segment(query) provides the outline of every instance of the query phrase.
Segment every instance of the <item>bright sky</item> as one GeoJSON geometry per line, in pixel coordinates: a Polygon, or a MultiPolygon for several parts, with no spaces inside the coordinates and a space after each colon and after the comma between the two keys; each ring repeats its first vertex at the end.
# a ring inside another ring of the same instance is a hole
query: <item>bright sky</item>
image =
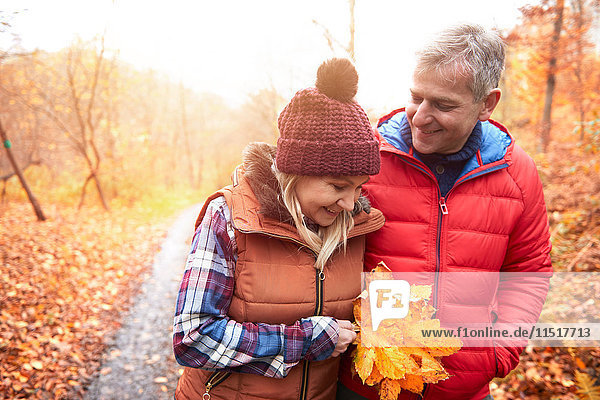
{"type": "MultiPolygon", "coordinates": [[[[67,46],[78,36],[87,39],[107,31],[107,46],[119,50],[121,58],[141,68],[151,68],[168,73],[173,79],[197,90],[220,94],[233,104],[241,104],[249,94],[271,84],[286,97],[291,97],[295,91],[314,84],[316,69],[323,60],[333,56],[345,56],[341,49],[332,54],[323,35],[323,28],[315,24],[313,20],[326,27],[339,42],[347,43],[349,38],[349,8],[347,0],[118,0],[2,0],[4,13],[19,10],[12,20],[12,32],[18,34],[25,49],[57,50],[67,46]]],[[[454,0],[450,1],[356,0],[355,18],[356,24],[356,64],[360,79],[357,99],[366,108],[385,111],[400,106],[404,103],[410,82],[412,55],[422,39],[445,25],[466,21],[479,23],[485,26],[506,30],[518,22],[519,7],[537,0],[454,0]]]]}

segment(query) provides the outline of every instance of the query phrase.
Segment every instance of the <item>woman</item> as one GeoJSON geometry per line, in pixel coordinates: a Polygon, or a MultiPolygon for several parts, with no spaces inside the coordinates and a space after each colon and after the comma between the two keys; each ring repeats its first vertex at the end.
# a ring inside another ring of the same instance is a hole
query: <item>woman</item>
{"type": "Polygon", "coordinates": [[[196,230],[177,301],[174,325],[174,351],[178,362],[186,367],[176,390],[175,399],[335,399],[339,356],[356,337],[351,324],[353,298],[359,294],[364,250],[364,235],[381,227],[384,217],[360,196],[362,184],[379,171],[380,162],[377,142],[365,112],[354,100],[358,79],[354,66],[347,59],[332,59],[322,64],[317,73],[316,87],[299,91],[281,113],[278,122],[280,136],[276,147],[259,143],[249,144],[244,153],[244,163],[234,172],[233,183],[208,198],[196,222],[196,230]]]}

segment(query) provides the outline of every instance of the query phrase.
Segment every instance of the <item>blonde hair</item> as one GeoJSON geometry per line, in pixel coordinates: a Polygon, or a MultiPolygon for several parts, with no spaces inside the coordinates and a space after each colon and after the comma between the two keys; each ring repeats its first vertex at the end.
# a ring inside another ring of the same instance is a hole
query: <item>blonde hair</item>
{"type": "Polygon", "coordinates": [[[284,204],[290,213],[300,236],[304,240],[307,245],[317,256],[315,263],[315,268],[322,272],[326,263],[339,246],[341,241],[344,252],[346,249],[348,234],[354,225],[354,221],[351,213],[345,210],[341,212],[331,225],[324,227],[319,226],[317,233],[310,230],[307,226],[302,213],[300,204],[295,191],[296,186],[303,176],[284,173],[279,171],[273,165],[273,170],[281,188],[281,196],[284,204]]]}

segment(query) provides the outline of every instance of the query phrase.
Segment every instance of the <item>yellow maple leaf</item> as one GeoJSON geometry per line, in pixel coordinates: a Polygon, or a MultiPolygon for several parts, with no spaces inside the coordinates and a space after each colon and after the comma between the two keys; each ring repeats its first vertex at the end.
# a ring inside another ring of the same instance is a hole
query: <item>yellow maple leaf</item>
{"type": "Polygon", "coordinates": [[[447,379],[449,376],[441,364],[424,349],[420,348],[411,348],[410,351],[411,356],[420,366],[419,375],[423,377],[424,382],[429,383],[435,383],[441,380],[447,379]]]}
{"type": "Polygon", "coordinates": [[[375,364],[381,374],[385,377],[395,379],[400,379],[405,376],[406,370],[402,369],[402,365],[395,364],[396,358],[393,359],[388,356],[394,352],[389,350],[391,348],[381,347],[376,347],[375,350],[376,357],[375,360],[375,364]]]}
{"type": "Polygon", "coordinates": [[[381,400],[396,400],[400,394],[401,388],[399,380],[386,378],[381,382],[381,387],[379,392],[381,400]]]}
{"type": "Polygon", "coordinates": [[[380,383],[384,378],[377,368],[374,364],[370,375],[366,379],[363,383],[370,386],[373,386],[380,383]]]}
{"type": "MultiPolygon", "coordinates": [[[[409,373],[415,373],[419,370],[419,366],[403,347],[389,347],[383,349],[385,356],[395,365],[397,369],[401,370],[404,374],[409,373]]],[[[388,377],[396,379],[401,379],[390,376],[388,377]]]]}
{"type": "Polygon", "coordinates": [[[373,369],[376,353],[373,348],[360,346],[356,350],[354,360],[355,369],[359,376],[363,382],[370,376],[373,369]]]}

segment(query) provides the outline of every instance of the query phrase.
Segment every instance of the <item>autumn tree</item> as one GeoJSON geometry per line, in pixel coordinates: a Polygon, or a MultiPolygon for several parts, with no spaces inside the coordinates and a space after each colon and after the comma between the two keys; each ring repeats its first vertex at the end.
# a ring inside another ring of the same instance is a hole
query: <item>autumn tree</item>
{"type": "Polygon", "coordinates": [[[38,52],[0,65],[0,105],[3,111],[3,126],[7,132],[19,132],[14,141],[19,143],[17,161],[25,165],[41,162],[43,168],[34,170],[36,175],[35,183],[53,200],[70,202],[77,197],[81,208],[92,184],[99,195],[100,201],[107,209],[110,200],[115,207],[132,205],[142,198],[158,198],[167,191],[177,193],[221,186],[228,183],[232,168],[241,160],[241,151],[248,141],[257,140],[273,142],[276,138],[276,118],[284,102],[274,90],[267,89],[250,96],[247,103],[236,110],[217,95],[195,91],[159,72],[151,70],[140,70],[119,60],[113,50],[105,49],[100,38],[87,42],[79,40],[69,47],[58,52],[38,52]]]}
{"type": "Polygon", "coordinates": [[[67,51],[66,74],[68,87],[70,94],[70,106],[76,120],[76,127],[74,133],[71,137],[76,148],[84,159],[89,170],[83,186],[79,205],[80,209],[85,199],[86,189],[89,182],[93,180],[102,204],[105,210],[109,209],[99,176],[102,157],[97,145],[97,127],[104,111],[97,104],[97,96],[99,89],[99,83],[101,79],[106,80],[110,79],[109,70],[103,69],[104,57],[104,38],[99,39],[99,48],[93,51],[89,60],[86,59],[86,52],[81,48],[74,46],[67,51]]]}
{"type": "Polygon", "coordinates": [[[348,0],[349,20],[348,26],[349,34],[348,44],[345,44],[333,35],[328,28],[318,21],[313,19],[313,23],[318,26],[323,30],[323,35],[326,40],[331,51],[334,53],[336,52],[335,47],[339,47],[349,58],[354,63],[356,62],[355,45],[355,8],[356,0],[348,0]]]}
{"type": "Polygon", "coordinates": [[[565,53],[568,63],[568,69],[565,79],[568,89],[566,94],[572,102],[578,116],[577,130],[579,134],[579,139],[582,143],[585,139],[587,117],[600,98],[600,72],[598,66],[598,58],[595,54],[594,47],[590,34],[593,30],[593,15],[599,11],[600,3],[596,1],[582,0],[571,0],[567,18],[571,23],[566,25],[565,53]]]}
{"type": "Polygon", "coordinates": [[[31,86],[28,93],[28,98],[23,98],[19,92],[13,94],[37,114],[42,115],[65,137],[70,145],[83,160],[87,170],[87,174],[81,192],[79,207],[84,203],[88,184],[93,181],[104,209],[109,210],[108,202],[104,192],[100,177],[100,168],[103,156],[99,146],[99,127],[107,118],[107,105],[111,101],[106,90],[114,64],[105,59],[104,40],[101,38],[91,44],[79,41],[58,55],[41,55],[31,64],[25,66],[26,80],[31,86]]]}
{"type": "Polygon", "coordinates": [[[2,139],[7,156],[13,168],[14,172],[18,177],[21,184],[23,188],[27,194],[29,200],[39,221],[44,221],[46,218],[37,199],[31,190],[21,171],[11,150],[11,143],[0,121],[0,139],[2,139]]]}
{"type": "MultiPolygon", "coordinates": [[[[520,113],[519,117],[512,116],[517,126],[530,125],[538,132],[537,140],[542,150],[546,151],[553,138],[551,132],[558,121],[562,131],[574,128],[565,126],[570,119],[562,118],[558,120],[552,116],[578,115],[578,131],[584,131],[585,121],[592,112],[598,97],[598,58],[594,51],[591,39],[592,29],[592,17],[599,4],[592,0],[572,0],[566,3],[562,0],[557,0],[553,3],[544,0],[540,4],[521,8],[523,22],[512,30],[507,36],[508,48],[507,67],[503,84],[512,97],[506,100],[513,103],[510,113],[520,113]]],[[[506,103],[500,110],[509,109],[506,103]]]]}
{"type": "MultiPolygon", "coordinates": [[[[4,127],[0,117],[0,138],[3,143],[7,157],[12,168],[13,172],[5,175],[1,177],[4,184],[2,194],[2,198],[4,199],[6,185],[6,181],[13,175],[17,176],[22,187],[26,193],[29,200],[39,221],[44,221],[46,218],[38,201],[25,178],[14,154],[12,148],[12,144],[4,127]]],[[[5,34],[11,25],[3,14],[0,14],[0,34],[5,34]]],[[[4,61],[11,57],[22,56],[23,54],[12,53],[9,51],[0,50],[0,65],[1,67],[4,61]]],[[[34,163],[30,151],[29,155],[29,159],[25,166],[25,168],[34,163]]],[[[2,82],[0,80],[0,87],[2,86],[2,82]]]]}
{"type": "Polygon", "coordinates": [[[561,42],[560,38],[563,22],[564,0],[556,0],[555,4],[552,8],[552,15],[554,19],[553,24],[553,31],[549,45],[548,51],[549,57],[546,82],[545,97],[541,127],[541,141],[543,150],[546,151],[551,140],[552,116],[552,106],[554,93],[556,85],[557,65],[557,58],[559,57],[561,42]]]}

